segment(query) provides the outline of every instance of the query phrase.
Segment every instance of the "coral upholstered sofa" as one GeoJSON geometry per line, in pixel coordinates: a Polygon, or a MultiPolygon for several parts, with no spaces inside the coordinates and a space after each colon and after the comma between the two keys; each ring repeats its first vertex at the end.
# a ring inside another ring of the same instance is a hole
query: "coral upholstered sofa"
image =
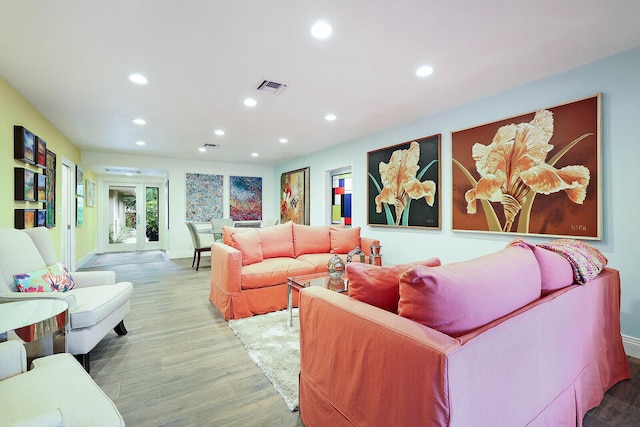
{"type": "Polygon", "coordinates": [[[223,243],[212,244],[211,263],[211,284],[210,299],[226,320],[242,318],[283,309],[287,307],[287,277],[326,271],[329,259],[335,254],[344,257],[358,245],[366,255],[370,255],[370,247],[374,244],[380,245],[378,240],[360,237],[360,227],[346,228],[342,226],[310,226],[288,223],[259,229],[223,227],[223,243]]]}
{"type": "Polygon", "coordinates": [[[606,268],[584,284],[574,284],[574,271],[568,261],[558,253],[524,244],[516,244],[496,253],[465,262],[433,267],[410,265],[398,268],[351,264],[347,266],[350,283],[350,296],[318,288],[306,288],[300,292],[300,329],[301,363],[299,404],[301,420],[308,426],[581,426],[585,412],[598,405],[607,389],[630,376],[620,334],[620,276],[617,270],[606,268]],[[370,278],[384,276],[386,285],[370,278]],[[376,301],[386,301],[382,308],[370,304],[376,301]],[[389,298],[395,298],[396,306],[388,306],[389,298]],[[387,293],[384,298],[374,294],[387,293]]]}

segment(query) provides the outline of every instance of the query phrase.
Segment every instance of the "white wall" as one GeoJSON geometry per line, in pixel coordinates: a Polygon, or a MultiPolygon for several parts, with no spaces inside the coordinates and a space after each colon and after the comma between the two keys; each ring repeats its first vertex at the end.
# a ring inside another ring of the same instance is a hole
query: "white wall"
{"type": "Polygon", "coordinates": [[[169,258],[178,258],[191,257],[193,253],[193,247],[189,233],[185,224],[186,198],[185,192],[186,188],[185,177],[187,173],[215,174],[224,175],[224,216],[229,218],[229,176],[242,176],[261,177],[263,188],[262,211],[263,219],[280,216],[277,206],[277,192],[274,188],[273,173],[273,166],[258,166],[254,164],[225,163],[217,162],[159,158],[88,152],[82,152],[82,163],[85,168],[91,168],[97,165],[104,165],[145,169],[164,170],[165,178],[169,180],[169,229],[166,235],[165,245],[169,258]]]}
{"type": "MultiPolygon", "coordinates": [[[[463,233],[451,231],[452,202],[451,191],[451,132],[569,102],[599,93],[603,93],[603,156],[604,224],[602,241],[588,241],[608,256],[610,266],[620,270],[622,278],[622,332],[638,345],[640,334],[640,266],[639,253],[635,240],[638,236],[636,216],[640,210],[640,201],[634,175],[640,168],[640,143],[637,123],[640,118],[640,48],[535,82],[382,132],[358,139],[316,154],[277,165],[274,172],[273,187],[279,189],[280,173],[309,166],[311,175],[311,221],[313,225],[326,224],[329,209],[326,194],[329,190],[325,171],[351,165],[353,173],[353,226],[361,226],[363,235],[380,239],[384,264],[392,264],[438,256],[446,263],[468,259],[501,249],[513,238],[514,234],[463,233]],[[367,227],[366,204],[367,179],[366,174],[366,152],[438,133],[442,134],[441,177],[442,230],[367,227]],[[346,165],[344,159],[350,159],[346,165]]],[[[551,239],[527,237],[533,244],[551,239]]],[[[277,189],[273,203],[278,204],[277,189]]]]}

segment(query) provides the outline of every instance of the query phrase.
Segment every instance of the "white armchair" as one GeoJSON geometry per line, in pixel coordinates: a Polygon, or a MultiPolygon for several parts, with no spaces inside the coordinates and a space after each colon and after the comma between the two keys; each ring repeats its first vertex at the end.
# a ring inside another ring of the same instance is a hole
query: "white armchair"
{"type": "Polygon", "coordinates": [[[0,409],[0,425],[13,427],[24,426],[125,426],[124,420],[113,402],[104,393],[69,353],[62,353],[35,359],[32,364],[32,369],[27,371],[26,351],[20,341],[0,342],[0,396],[2,396],[2,409],[0,409]]]}
{"type": "Polygon", "coordinates": [[[112,328],[119,335],[125,335],[127,331],[124,325],[124,317],[128,314],[130,307],[130,299],[133,287],[129,282],[116,282],[115,272],[108,271],[75,272],[71,274],[76,286],[67,292],[48,292],[26,293],[19,292],[14,282],[14,274],[23,274],[38,270],[58,262],[53,246],[49,230],[43,227],[21,230],[0,227],[0,299],[20,300],[32,298],[55,298],[65,300],[69,307],[69,327],[66,339],[69,353],[76,356],[88,373],[90,366],[89,353],[105,336],[112,328]]]}

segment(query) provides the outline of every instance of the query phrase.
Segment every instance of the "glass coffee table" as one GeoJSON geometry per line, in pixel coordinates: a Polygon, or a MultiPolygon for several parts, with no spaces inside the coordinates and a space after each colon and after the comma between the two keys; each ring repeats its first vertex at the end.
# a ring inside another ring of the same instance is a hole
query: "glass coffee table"
{"type": "Polygon", "coordinates": [[[294,290],[298,292],[302,289],[312,286],[319,286],[338,292],[346,292],[348,289],[348,279],[345,273],[341,278],[335,279],[331,278],[327,272],[320,272],[311,274],[295,276],[287,278],[288,282],[287,290],[288,294],[288,304],[287,308],[288,318],[288,325],[292,326],[293,293],[294,290]]]}

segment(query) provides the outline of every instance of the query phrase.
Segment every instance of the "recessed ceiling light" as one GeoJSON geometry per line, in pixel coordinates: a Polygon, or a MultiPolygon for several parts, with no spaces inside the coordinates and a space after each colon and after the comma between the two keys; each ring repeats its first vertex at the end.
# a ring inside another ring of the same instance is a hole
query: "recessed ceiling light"
{"type": "Polygon", "coordinates": [[[134,123],[138,125],[145,125],[146,123],[147,122],[143,119],[141,118],[137,118],[133,120],[133,124],[134,123]]]}
{"type": "Polygon", "coordinates": [[[205,147],[201,147],[197,149],[199,150],[197,151],[203,152],[207,152],[207,149],[205,147]]]}
{"type": "Polygon", "coordinates": [[[222,136],[226,133],[224,131],[220,129],[217,129],[214,131],[215,135],[222,136]]]}
{"type": "Polygon", "coordinates": [[[426,65],[419,67],[416,71],[416,75],[420,77],[425,77],[431,75],[434,71],[433,67],[426,65]]]}
{"type": "Polygon", "coordinates": [[[252,155],[250,156],[254,157],[258,157],[260,155],[256,152],[254,152],[250,154],[252,155]]]}
{"type": "Polygon", "coordinates": [[[130,81],[131,81],[134,83],[142,85],[148,83],[148,79],[144,76],[140,74],[131,74],[129,77],[130,81]]]}
{"type": "Polygon", "coordinates": [[[139,140],[140,141],[136,141],[135,144],[139,146],[143,146],[147,144],[143,141],[139,140]]]}
{"type": "Polygon", "coordinates": [[[244,101],[244,105],[251,107],[253,107],[257,105],[257,101],[253,98],[246,98],[244,101]]]}
{"type": "Polygon", "coordinates": [[[328,114],[325,116],[325,120],[330,121],[335,121],[337,117],[333,114],[328,114]]]}
{"type": "Polygon", "coordinates": [[[332,33],[332,29],[331,25],[327,22],[323,20],[319,20],[313,24],[310,31],[313,37],[317,39],[325,39],[329,37],[332,33]]]}
{"type": "Polygon", "coordinates": [[[278,141],[281,143],[283,143],[283,144],[288,142],[288,139],[286,138],[282,138],[278,141]]]}

